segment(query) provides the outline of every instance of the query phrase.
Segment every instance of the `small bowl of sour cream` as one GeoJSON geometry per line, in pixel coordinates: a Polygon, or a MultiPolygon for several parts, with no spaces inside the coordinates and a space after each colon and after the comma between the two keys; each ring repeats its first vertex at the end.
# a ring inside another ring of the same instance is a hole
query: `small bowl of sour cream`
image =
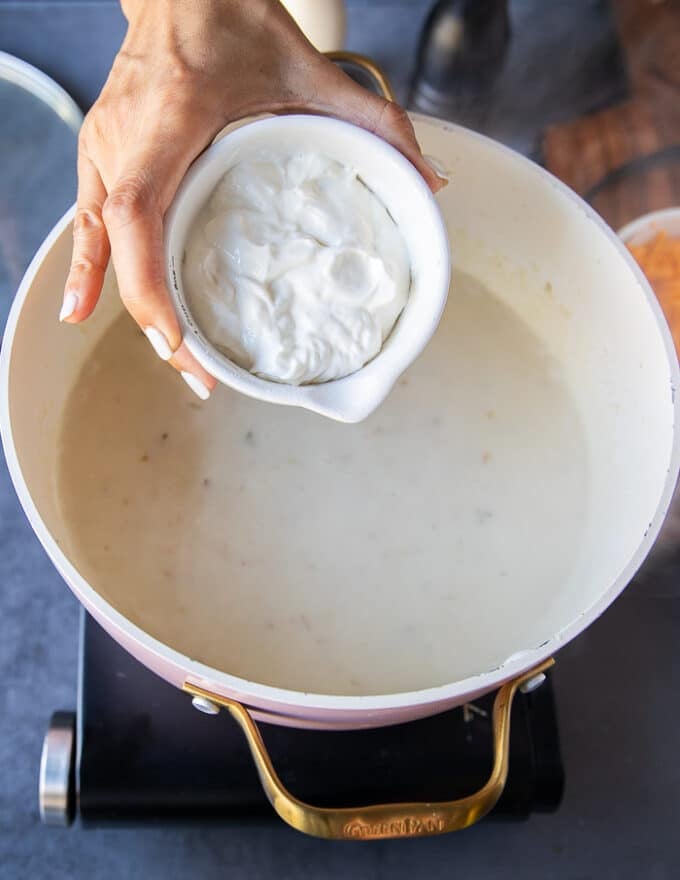
{"type": "Polygon", "coordinates": [[[167,214],[165,226],[166,275],[188,349],[217,380],[242,393],[269,402],[302,407],[343,422],[357,422],[369,415],[385,398],[402,372],[416,359],[436,330],[447,298],[450,278],[449,238],[435,198],[414,166],[399,152],[377,136],[348,123],[326,117],[295,115],[260,119],[235,129],[209,147],[189,169],[167,214]]]}

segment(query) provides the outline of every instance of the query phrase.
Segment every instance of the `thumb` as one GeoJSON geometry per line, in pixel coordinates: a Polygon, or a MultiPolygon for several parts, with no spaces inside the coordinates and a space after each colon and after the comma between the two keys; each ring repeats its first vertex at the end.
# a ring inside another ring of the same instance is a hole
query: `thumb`
{"type": "Polygon", "coordinates": [[[407,112],[398,104],[378,96],[361,87],[332,64],[340,79],[332,84],[331,91],[332,98],[328,110],[335,116],[364,128],[382,138],[393,146],[409,159],[425,180],[434,194],[447,185],[449,179],[424,156],[418,143],[412,123],[407,112]]]}

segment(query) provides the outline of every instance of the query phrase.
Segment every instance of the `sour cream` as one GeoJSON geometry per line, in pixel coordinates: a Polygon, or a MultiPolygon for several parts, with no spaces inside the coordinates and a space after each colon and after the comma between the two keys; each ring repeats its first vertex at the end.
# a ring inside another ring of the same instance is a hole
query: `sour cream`
{"type": "Polygon", "coordinates": [[[398,228],[379,199],[359,179],[355,170],[317,152],[286,152],[262,151],[234,166],[223,176],[194,223],[187,242],[183,271],[184,291],[190,310],[209,341],[240,366],[264,378],[293,385],[328,381],[353,373],[377,355],[407,302],[411,279],[408,252],[398,228]]]}

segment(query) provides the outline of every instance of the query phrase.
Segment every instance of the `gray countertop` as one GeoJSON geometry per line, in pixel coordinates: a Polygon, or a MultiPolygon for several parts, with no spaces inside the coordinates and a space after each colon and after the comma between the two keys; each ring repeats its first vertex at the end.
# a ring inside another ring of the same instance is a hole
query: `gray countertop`
{"type": "MultiPolygon", "coordinates": [[[[304,837],[275,822],[216,826],[54,830],[40,825],[37,806],[37,775],[42,738],[52,710],[75,707],[77,604],[45,556],[18,505],[5,466],[1,466],[0,483],[0,878],[151,877],[344,878],[457,877],[585,880],[591,878],[666,880],[680,876],[676,810],[680,804],[679,712],[680,654],[680,529],[675,518],[640,575],[614,606],[583,635],[560,653],[554,675],[567,783],[563,805],[555,815],[536,816],[521,824],[484,823],[453,836],[400,842],[328,843],[304,837]]],[[[124,28],[115,2],[0,2],[0,48],[24,57],[49,71],[86,106],[97,92],[124,28]]],[[[0,192],[0,320],[4,320],[17,280],[37,245],[73,197],[72,144],[56,161],[63,166],[59,181],[47,193],[42,186],[32,214],[19,217],[8,187],[0,192]]],[[[350,2],[349,46],[373,54],[391,73],[402,96],[406,83],[415,40],[428,4],[423,0],[364,3],[350,2]]],[[[518,120],[498,112],[489,124],[498,136],[530,152],[537,131],[558,112],[552,104],[544,113],[526,96],[518,99],[518,120]]],[[[588,14],[594,42],[606,35],[604,0],[571,0],[553,7],[547,43],[554,53],[571,10],[581,25],[588,14]]],[[[519,0],[512,6],[518,46],[526,45],[532,4],[519,0]]],[[[568,50],[563,63],[577,65],[587,48],[568,50]]],[[[6,150],[10,135],[3,131],[0,146],[6,150]]],[[[521,58],[509,59],[520,70],[521,58]]]]}

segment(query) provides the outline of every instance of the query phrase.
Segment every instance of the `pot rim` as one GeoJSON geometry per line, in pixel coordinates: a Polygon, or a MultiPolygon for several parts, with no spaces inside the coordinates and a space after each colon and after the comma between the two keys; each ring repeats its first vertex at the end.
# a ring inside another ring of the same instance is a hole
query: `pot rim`
{"type": "Polygon", "coordinates": [[[281,707],[283,714],[290,708],[342,712],[347,716],[452,702],[467,695],[491,690],[509,678],[517,676],[550,656],[563,645],[585,630],[606,609],[628,584],[649,552],[660,530],[671,501],[680,466],[680,396],[675,393],[680,384],[680,368],[670,332],[655,295],[638,265],[622,241],[587,203],[550,173],[519,153],[485,136],[457,125],[414,113],[415,120],[475,139],[512,161],[528,164],[533,171],[561,193],[593,223],[615,247],[632,272],[654,315],[668,357],[674,418],[672,447],[666,478],[655,513],[637,548],[620,573],[598,599],[561,630],[539,645],[516,652],[495,667],[453,682],[420,690],[373,695],[340,695],[309,693],[253,682],[213,668],[192,659],[151,636],[119,612],[98,594],[80,574],[53,538],[34,504],[23,476],[12,434],[9,401],[9,373],[14,336],[23,305],[34,279],[55,242],[72,222],[75,210],[73,205],[55,225],[32,260],[20,284],[9,314],[0,355],[0,432],[9,470],[17,495],[34,531],[59,573],[83,603],[91,608],[115,630],[128,636],[162,663],[182,670],[186,678],[255,706],[281,707]]]}

